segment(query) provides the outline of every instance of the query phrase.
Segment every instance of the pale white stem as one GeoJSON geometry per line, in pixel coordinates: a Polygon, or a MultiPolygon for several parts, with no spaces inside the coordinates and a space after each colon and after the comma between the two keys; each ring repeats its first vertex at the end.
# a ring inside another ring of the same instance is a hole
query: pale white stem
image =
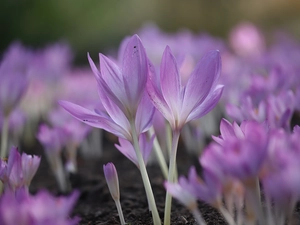
{"type": "Polygon", "coordinates": [[[156,205],[152,189],[150,182],[145,165],[143,158],[141,153],[139,144],[136,130],[135,126],[135,122],[133,119],[130,124],[131,124],[131,128],[132,134],[133,144],[137,157],[142,178],[146,193],[149,203],[151,211],[154,224],[155,225],[161,225],[161,222],[156,205]]]}
{"type": "Polygon", "coordinates": [[[265,201],[266,203],[266,210],[267,224],[270,225],[274,225],[276,224],[274,220],[274,216],[272,210],[272,205],[271,201],[267,196],[265,201]]]}
{"type": "Polygon", "coordinates": [[[247,181],[245,184],[245,193],[246,209],[248,213],[252,218],[252,214],[255,218],[252,219],[256,220],[256,218],[259,222],[259,224],[266,224],[265,221],[262,208],[261,203],[260,191],[259,182],[258,178],[252,178],[254,179],[250,179],[248,183],[247,181]]]}
{"type": "Polygon", "coordinates": [[[65,193],[69,190],[69,186],[67,181],[66,178],[62,161],[60,156],[58,152],[49,152],[52,150],[46,150],[46,155],[51,168],[53,172],[59,187],[59,190],[64,193],[65,193]]]}
{"type": "Polygon", "coordinates": [[[121,225],[125,225],[126,224],[124,218],[123,213],[120,202],[119,200],[115,200],[115,202],[117,209],[120,220],[121,225]]]}
{"type": "Polygon", "coordinates": [[[73,144],[71,144],[66,147],[67,152],[67,157],[66,155],[67,161],[65,167],[67,172],[72,173],[76,173],[77,171],[77,145],[73,144]]]}
{"type": "Polygon", "coordinates": [[[221,206],[218,208],[220,212],[228,223],[230,225],[236,225],[236,224],[233,217],[232,216],[228,211],[229,210],[227,210],[222,206],[221,206]]]}
{"type": "Polygon", "coordinates": [[[206,223],[203,218],[199,210],[198,209],[198,208],[193,209],[195,210],[191,210],[192,213],[195,219],[198,224],[199,225],[206,225],[206,223]]]}
{"type": "Polygon", "coordinates": [[[169,159],[170,159],[172,146],[172,130],[169,124],[166,121],[166,136],[167,150],[169,159]]]}
{"type": "MultiPolygon", "coordinates": [[[[161,146],[160,145],[156,136],[155,137],[153,143],[154,151],[156,155],[158,161],[164,177],[166,180],[168,176],[168,169],[166,161],[162,152],[161,146]]],[[[148,132],[149,132],[149,136],[151,137],[155,134],[153,126],[152,126],[148,132]]]]}

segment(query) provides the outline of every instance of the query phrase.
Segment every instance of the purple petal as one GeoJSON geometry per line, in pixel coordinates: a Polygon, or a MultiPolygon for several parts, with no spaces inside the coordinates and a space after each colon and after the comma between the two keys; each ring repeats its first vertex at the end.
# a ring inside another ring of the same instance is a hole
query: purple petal
{"type": "Polygon", "coordinates": [[[96,77],[101,77],[101,75],[95,64],[91,58],[89,54],[89,52],[87,55],[90,66],[92,70],[96,77]]]}
{"type": "Polygon", "coordinates": [[[180,95],[181,95],[181,80],[177,66],[177,64],[176,60],[171,51],[169,47],[167,46],[163,54],[162,60],[160,68],[160,76],[161,88],[163,96],[173,113],[178,119],[179,113],[179,111],[181,107],[182,99],[180,95]]]}
{"type": "Polygon", "coordinates": [[[229,137],[234,137],[235,135],[232,125],[228,120],[224,119],[222,119],[220,125],[220,131],[223,139],[225,139],[229,137]]]}
{"type": "Polygon", "coordinates": [[[113,122],[110,118],[104,115],[98,114],[94,112],[84,108],[78,105],[65,101],[59,101],[59,104],[74,117],[79,120],[91,126],[104,129],[114,134],[119,137],[131,140],[131,135],[125,130],[121,127],[113,122]]]}
{"type": "Polygon", "coordinates": [[[141,133],[145,132],[151,128],[155,109],[147,93],[145,92],[143,97],[142,98],[137,110],[135,121],[137,133],[138,135],[141,133]]]}
{"type": "Polygon", "coordinates": [[[216,105],[221,97],[223,90],[224,86],[222,85],[218,85],[212,93],[208,96],[207,97],[203,103],[201,104],[191,112],[186,121],[187,122],[191,120],[199,118],[205,115],[213,109],[216,105]]]}
{"type": "Polygon", "coordinates": [[[122,68],[123,80],[128,101],[131,103],[131,107],[137,108],[137,104],[138,105],[143,92],[147,81],[148,71],[148,61],[144,47],[140,39],[137,35],[133,35],[129,40],[126,47],[124,51],[123,58],[122,68]]]}
{"type": "Polygon", "coordinates": [[[102,99],[102,103],[106,111],[109,116],[113,121],[115,123],[127,131],[130,131],[130,126],[129,122],[127,118],[121,109],[112,101],[106,96],[104,96],[100,99],[102,99]]]}
{"type": "Polygon", "coordinates": [[[101,73],[102,77],[106,84],[112,92],[124,105],[128,104],[125,94],[125,91],[121,72],[116,64],[111,60],[105,56],[101,54],[99,55],[100,59],[101,73]]]}
{"type": "Polygon", "coordinates": [[[151,63],[149,66],[149,74],[147,84],[147,91],[149,95],[151,100],[154,105],[170,123],[173,121],[174,121],[172,112],[162,95],[160,88],[159,89],[157,79],[154,67],[151,63]]]}
{"type": "Polygon", "coordinates": [[[191,75],[186,85],[185,90],[183,104],[182,108],[185,110],[182,113],[182,117],[186,118],[191,111],[200,104],[204,101],[209,94],[211,90],[216,84],[218,80],[220,74],[221,68],[221,60],[219,51],[212,51],[207,54],[199,61],[191,75]]]}

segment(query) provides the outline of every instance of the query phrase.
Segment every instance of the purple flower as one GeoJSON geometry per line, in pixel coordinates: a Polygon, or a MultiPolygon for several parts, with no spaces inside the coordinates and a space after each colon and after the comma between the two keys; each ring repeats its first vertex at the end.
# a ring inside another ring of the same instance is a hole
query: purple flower
{"type": "Polygon", "coordinates": [[[0,180],[4,183],[6,190],[16,191],[17,190],[24,187],[26,189],[28,189],[32,179],[36,172],[39,166],[40,162],[40,157],[28,155],[24,153],[22,155],[18,152],[17,148],[12,148],[10,151],[9,157],[7,162],[3,160],[0,161],[0,180]]]}
{"type": "Polygon", "coordinates": [[[265,126],[254,121],[245,121],[241,126],[240,132],[237,127],[235,129],[238,135],[236,135],[227,122],[223,121],[222,130],[224,137],[222,143],[221,141],[222,146],[215,144],[210,145],[204,153],[201,159],[201,163],[205,168],[209,168],[217,173],[218,170],[223,171],[218,174],[224,173],[241,180],[244,180],[248,178],[257,176],[265,159],[267,154],[268,134],[265,126]],[[212,166],[216,164],[216,169],[212,166]],[[225,132],[225,126],[227,129],[225,132]]]}
{"type": "Polygon", "coordinates": [[[48,161],[57,181],[60,191],[65,192],[69,189],[68,184],[66,179],[65,170],[64,172],[61,156],[62,147],[66,145],[67,137],[66,131],[60,127],[57,127],[51,128],[44,124],[43,124],[41,125],[40,126],[39,131],[37,135],[37,138],[41,143],[44,147],[45,153],[48,161]]]}
{"type": "Polygon", "coordinates": [[[44,147],[47,153],[48,151],[55,152],[60,152],[65,144],[67,136],[66,135],[66,131],[59,127],[56,127],[52,128],[45,124],[41,124],[43,125],[40,125],[38,135],[37,133],[37,138],[44,147]]]}
{"type": "Polygon", "coordinates": [[[94,112],[69,102],[63,101],[59,101],[60,105],[76,118],[84,122],[88,125],[104,129],[114,134],[119,137],[132,141],[130,122],[135,119],[136,130],[138,134],[147,131],[150,127],[154,111],[154,108],[145,91],[145,87],[148,74],[148,60],[143,46],[138,36],[134,34],[128,41],[122,57],[122,64],[121,68],[110,59],[101,54],[100,55],[100,62],[101,66],[99,71],[89,56],[88,56],[91,67],[96,77],[99,88],[99,95],[105,110],[103,111],[96,110],[94,112]]]}
{"type": "Polygon", "coordinates": [[[156,108],[160,111],[169,122],[173,129],[180,130],[184,124],[191,120],[199,118],[203,116],[211,110],[216,105],[222,94],[223,86],[217,84],[221,69],[221,62],[220,55],[218,51],[209,52],[200,60],[191,74],[185,86],[182,85],[182,79],[180,76],[178,67],[175,58],[171,52],[170,48],[166,47],[163,56],[160,69],[160,77],[156,76],[153,66],[150,67],[150,75],[147,84],[147,89],[151,99],[156,108]]]}
{"type": "Polygon", "coordinates": [[[241,23],[232,30],[230,36],[230,43],[237,54],[246,57],[256,57],[261,55],[264,51],[265,47],[264,38],[262,34],[258,29],[258,28],[253,25],[249,23],[241,23]]]}
{"type": "Polygon", "coordinates": [[[267,197],[275,201],[276,205],[282,209],[293,209],[289,207],[291,207],[296,201],[300,199],[300,179],[299,174],[300,166],[299,162],[300,152],[300,148],[299,141],[300,135],[299,131],[295,130],[293,134],[288,134],[282,129],[278,129],[272,131],[270,135],[270,142],[268,148],[268,153],[266,161],[264,164],[260,177],[261,178],[264,190],[267,197]]]}
{"type": "Polygon", "coordinates": [[[28,85],[27,74],[30,55],[19,43],[14,43],[3,56],[3,59],[0,64],[0,111],[4,116],[8,116],[11,112],[17,105],[20,101],[26,90],[28,85]]]}
{"type": "Polygon", "coordinates": [[[27,225],[51,225],[55,224],[60,225],[74,225],[78,224],[79,220],[78,218],[69,219],[69,215],[73,207],[79,196],[79,193],[75,191],[68,197],[52,197],[49,193],[45,191],[41,191],[34,196],[28,195],[29,194],[21,189],[16,194],[9,192],[5,193],[0,200],[0,225],[14,225],[18,224],[27,225]],[[16,212],[19,214],[16,217],[16,212]]]}
{"type": "Polygon", "coordinates": [[[119,186],[118,175],[115,167],[113,163],[109,163],[105,165],[103,165],[103,169],[106,181],[113,199],[116,201],[118,201],[120,198],[119,186]]]}
{"type": "Polygon", "coordinates": [[[203,179],[202,179],[198,176],[194,167],[191,167],[189,172],[188,179],[181,177],[179,181],[180,185],[186,190],[187,190],[198,199],[207,203],[213,206],[219,207],[217,206],[221,203],[221,194],[222,188],[220,180],[217,177],[213,172],[206,169],[204,169],[203,174],[203,179]]]}
{"type": "MultiPolygon", "coordinates": [[[[124,139],[120,138],[119,139],[120,145],[115,145],[116,148],[124,155],[129,159],[138,167],[139,167],[138,159],[137,158],[136,153],[132,144],[128,141],[124,139]]],[[[151,153],[153,144],[153,139],[154,141],[155,136],[153,135],[150,140],[147,140],[147,135],[146,133],[142,133],[139,138],[139,142],[141,153],[143,157],[145,164],[147,164],[147,162],[151,153]]]]}
{"type": "Polygon", "coordinates": [[[181,177],[178,183],[175,183],[165,182],[164,185],[167,191],[182,204],[188,208],[189,210],[193,210],[197,208],[197,200],[196,196],[192,195],[194,194],[190,192],[182,185],[183,179],[183,177],[181,177]]]}
{"type": "Polygon", "coordinates": [[[67,43],[62,42],[56,43],[48,46],[36,52],[33,58],[31,67],[30,68],[30,76],[34,79],[39,79],[44,81],[42,82],[46,82],[49,84],[58,82],[62,76],[66,75],[70,67],[71,62],[73,57],[70,47],[67,43]]]}

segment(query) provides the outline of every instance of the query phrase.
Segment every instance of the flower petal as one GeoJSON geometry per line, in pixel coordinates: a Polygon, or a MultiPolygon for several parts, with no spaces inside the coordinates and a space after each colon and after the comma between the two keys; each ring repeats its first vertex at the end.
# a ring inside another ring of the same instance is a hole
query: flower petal
{"type": "Polygon", "coordinates": [[[102,77],[105,83],[118,99],[122,102],[124,106],[128,104],[128,101],[125,95],[125,91],[121,71],[120,71],[118,66],[111,60],[107,57],[101,54],[99,54],[100,62],[100,67],[102,77]]]}
{"type": "Polygon", "coordinates": [[[129,40],[123,54],[122,71],[124,85],[127,99],[130,103],[134,110],[136,110],[143,93],[147,80],[148,72],[148,61],[146,53],[143,45],[138,35],[133,35],[129,40]]]}
{"type": "Polygon", "coordinates": [[[151,101],[147,93],[145,92],[138,107],[135,119],[136,128],[138,136],[141,133],[145,132],[150,129],[150,128],[152,125],[153,118],[155,110],[154,106],[151,101]]]}
{"type": "Polygon", "coordinates": [[[84,108],[78,105],[65,101],[59,101],[59,104],[74,117],[79,120],[91,126],[104,129],[107,131],[112,133],[119,137],[131,140],[131,135],[124,129],[120,126],[115,123],[108,117],[104,115],[98,114],[94,112],[84,108]]]}
{"type": "Polygon", "coordinates": [[[207,97],[202,104],[201,104],[191,112],[186,121],[187,122],[191,120],[199,118],[203,116],[213,109],[216,105],[221,97],[224,87],[223,85],[218,85],[212,93],[208,96],[207,97]]]}
{"type": "Polygon", "coordinates": [[[163,54],[162,60],[160,68],[160,76],[161,88],[163,96],[165,100],[169,106],[176,118],[177,116],[177,119],[179,115],[179,111],[181,107],[182,99],[180,98],[181,90],[181,80],[177,66],[177,62],[170,49],[168,45],[163,54]]]}
{"type": "Polygon", "coordinates": [[[101,77],[100,71],[98,70],[95,64],[91,58],[89,54],[89,52],[87,55],[90,66],[93,72],[96,77],[101,77]]]}
{"type": "Polygon", "coordinates": [[[235,136],[235,132],[234,131],[231,123],[227,120],[223,118],[221,121],[220,126],[220,132],[221,134],[223,139],[225,139],[229,137],[233,137],[235,136]]]}
{"type": "Polygon", "coordinates": [[[157,80],[156,73],[153,65],[150,62],[149,69],[149,74],[147,84],[147,91],[149,95],[151,100],[154,105],[162,114],[169,122],[170,124],[174,123],[174,120],[173,115],[161,92],[159,85],[158,87],[159,82],[157,80]]]}
{"type": "Polygon", "coordinates": [[[184,110],[182,113],[182,118],[186,118],[190,112],[191,112],[203,102],[209,94],[211,90],[215,87],[219,77],[221,69],[221,59],[219,51],[213,51],[208,53],[199,61],[191,75],[187,83],[185,88],[183,104],[182,109],[184,110]]]}

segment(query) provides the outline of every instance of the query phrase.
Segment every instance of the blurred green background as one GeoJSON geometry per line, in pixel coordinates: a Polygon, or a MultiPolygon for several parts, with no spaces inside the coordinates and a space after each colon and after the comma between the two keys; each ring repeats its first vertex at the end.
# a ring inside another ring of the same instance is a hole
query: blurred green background
{"type": "Polygon", "coordinates": [[[69,42],[76,55],[76,63],[86,63],[86,52],[93,54],[104,52],[112,47],[117,46],[122,38],[127,35],[132,34],[147,22],[154,22],[165,31],[174,32],[181,28],[188,28],[195,32],[205,31],[215,36],[226,37],[229,31],[233,26],[242,21],[250,21],[257,25],[264,31],[268,32],[278,29],[283,29],[295,36],[300,38],[300,0],[164,0],[72,0],[0,0],[0,27],[1,31],[0,52],[3,52],[12,41],[18,40],[27,46],[41,47],[59,40],[65,40],[69,42]]]}

